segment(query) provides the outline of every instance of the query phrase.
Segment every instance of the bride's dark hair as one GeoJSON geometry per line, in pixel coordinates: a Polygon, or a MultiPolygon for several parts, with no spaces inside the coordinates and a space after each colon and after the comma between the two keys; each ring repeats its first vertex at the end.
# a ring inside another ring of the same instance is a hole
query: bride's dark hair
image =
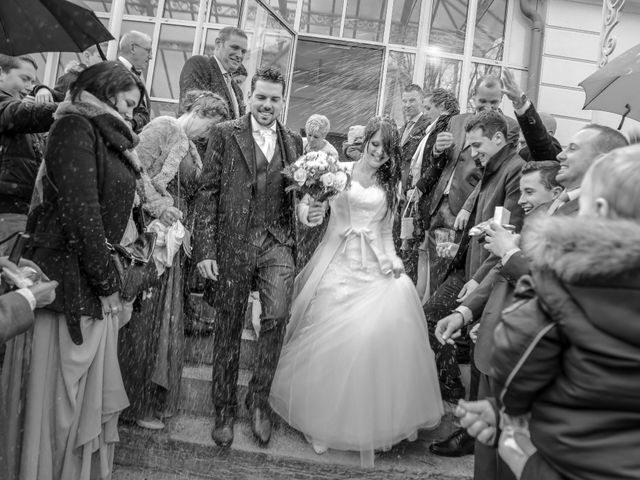
{"type": "Polygon", "coordinates": [[[368,145],[372,137],[380,130],[383,150],[389,156],[389,160],[382,165],[376,172],[376,178],[386,194],[387,204],[387,215],[393,215],[396,209],[398,201],[397,192],[397,185],[400,179],[400,165],[401,159],[400,138],[396,123],[390,116],[377,116],[370,119],[365,128],[363,144],[363,155],[367,154],[368,145]]]}

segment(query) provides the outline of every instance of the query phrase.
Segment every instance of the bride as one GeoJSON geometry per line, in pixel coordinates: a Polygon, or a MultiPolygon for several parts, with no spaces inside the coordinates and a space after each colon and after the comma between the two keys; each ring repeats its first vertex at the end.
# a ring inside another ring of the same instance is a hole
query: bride
{"type": "MultiPolygon", "coordinates": [[[[366,127],[363,158],[353,165],[350,188],[331,199],[329,224],[323,239],[310,261],[296,279],[291,316],[270,395],[271,407],[293,427],[302,432],[319,455],[329,448],[360,451],[362,466],[373,466],[374,450],[388,450],[392,445],[405,439],[415,440],[418,429],[435,427],[439,424],[443,411],[433,353],[429,345],[427,329],[422,307],[414,286],[404,272],[402,263],[396,254],[392,238],[392,213],[397,206],[395,193],[399,175],[399,136],[393,119],[374,117],[366,127]]],[[[314,224],[322,221],[309,222],[310,199],[306,197],[298,207],[298,216],[303,223],[314,224]]]]}

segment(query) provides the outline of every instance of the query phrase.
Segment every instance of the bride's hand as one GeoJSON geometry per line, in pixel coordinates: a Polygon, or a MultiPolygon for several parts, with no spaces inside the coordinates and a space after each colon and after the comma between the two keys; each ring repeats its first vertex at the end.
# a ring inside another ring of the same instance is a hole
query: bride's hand
{"type": "Polygon", "coordinates": [[[392,271],[394,275],[395,278],[399,278],[405,271],[403,263],[401,259],[396,257],[392,262],[392,271]]]}
{"type": "Polygon", "coordinates": [[[309,206],[307,217],[309,223],[314,224],[322,222],[326,213],[327,206],[325,202],[319,202],[315,200],[312,200],[309,206]]]}

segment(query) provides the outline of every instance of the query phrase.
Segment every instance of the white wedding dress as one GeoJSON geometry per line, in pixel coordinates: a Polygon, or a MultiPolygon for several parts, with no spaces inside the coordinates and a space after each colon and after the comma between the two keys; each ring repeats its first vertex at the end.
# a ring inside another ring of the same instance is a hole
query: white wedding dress
{"type": "Polygon", "coordinates": [[[271,391],[270,404],[275,411],[317,447],[360,451],[362,466],[373,466],[374,450],[385,449],[404,439],[415,437],[418,429],[436,427],[440,422],[443,410],[433,352],[430,347],[423,310],[414,285],[405,274],[396,279],[391,271],[393,260],[397,261],[391,234],[392,220],[386,214],[385,192],[377,185],[366,188],[353,180],[351,187],[331,200],[331,216],[325,236],[308,264],[296,279],[291,317],[271,391]]]}

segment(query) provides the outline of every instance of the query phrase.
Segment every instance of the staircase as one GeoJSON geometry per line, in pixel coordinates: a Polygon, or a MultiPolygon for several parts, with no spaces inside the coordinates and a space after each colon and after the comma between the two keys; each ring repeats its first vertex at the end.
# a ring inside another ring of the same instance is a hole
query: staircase
{"type": "Polygon", "coordinates": [[[374,469],[362,469],[359,465],[359,453],[328,450],[324,455],[316,455],[301,434],[282,422],[276,424],[268,448],[259,447],[253,438],[244,401],[251,376],[250,367],[256,343],[256,336],[252,328],[244,328],[242,339],[238,395],[238,419],[235,426],[235,439],[231,449],[222,449],[216,446],[210,436],[213,425],[213,407],[211,401],[211,367],[213,352],[211,336],[187,337],[185,349],[186,362],[183,372],[181,394],[181,410],[177,416],[166,421],[166,430],[155,432],[120,423],[120,442],[115,455],[116,469],[113,480],[158,478],[239,480],[244,479],[282,480],[295,479],[368,479],[401,480],[420,479],[459,480],[472,478],[472,456],[452,459],[434,456],[429,453],[428,446],[432,440],[446,437],[454,429],[452,412],[448,412],[439,428],[434,431],[422,432],[416,442],[403,442],[388,452],[377,454],[374,469]],[[131,468],[141,473],[131,475],[131,468]]]}

